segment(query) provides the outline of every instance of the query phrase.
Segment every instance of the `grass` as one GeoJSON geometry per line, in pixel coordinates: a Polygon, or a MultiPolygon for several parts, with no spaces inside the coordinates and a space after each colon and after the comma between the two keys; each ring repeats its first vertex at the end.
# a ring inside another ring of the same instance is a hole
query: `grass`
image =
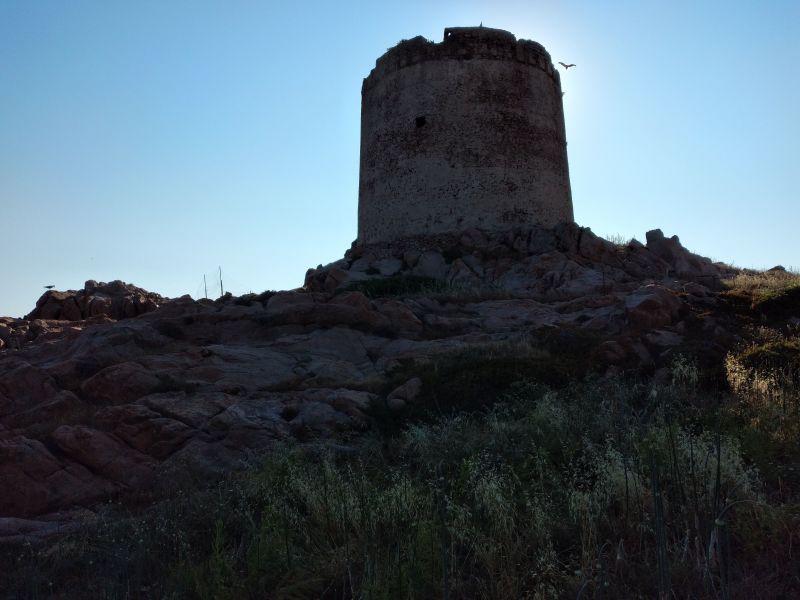
{"type": "Polygon", "coordinates": [[[747,433],[745,440],[764,472],[778,485],[786,485],[800,489],[800,376],[800,333],[784,333],[764,327],[760,327],[751,332],[751,340],[726,356],[725,365],[729,384],[735,395],[734,413],[737,420],[735,425],[747,433]]]}
{"type": "MultiPolygon", "coordinates": [[[[448,390],[450,409],[406,422],[391,433],[364,436],[352,452],[336,453],[316,447],[282,447],[248,470],[202,490],[187,490],[141,513],[109,505],[96,527],[38,546],[4,547],[0,558],[14,567],[4,570],[6,597],[17,598],[651,598],[799,597],[800,565],[793,554],[793,542],[800,533],[800,488],[769,471],[771,463],[783,468],[797,463],[797,441],[770,435],[774,424],[751,381],[757,371],[737,370],[736,364],[749,365],[745,348],[729,360],[733,394],[710,397],[696,387],[700,374],[688,358],[676,359],[672,383],[658,387],[643,382],[587,379],[553,385],[530,380],[535,371],[497,369],[506,380],[493,405],[477,410],[471,399],[458,396],[470,386],[446,388],[456,369],[440,369],[437,377],[422,377],[426,385],[448,390]]],[[[546,348],[522,348],[520,362],[545,358],[546,348]]],[[[795,380],[780,380],[787,397],[798,398],[795,380]]],[[[800,423],[797,411],[782,415],[788,432],[800,423]]],[[[464,370],[475,369],[479,361],[463,357],[464,370]]],[[[499,366],[510,355],[498,349],[499,366]]]]}
{"type": "Polygon", "coordinates": [[[788,288],[800,286],[800,274],[792,270],[780,270],[760,271],[745,269],[733,277],[724,281],[726,287],[731,290],[740,291],[758,297],[767,297],[783,291],[788,288]]]}
{"type": "Polygon", "coordinates": [[[623,248],[629,245],[634,238],[628,237],[619,233],[615,233],[617,234],[612,234],[602,237],[619,248],[623,248]]]}
{"type": "Polygon", "coordinates": [[[743,270],[735,276],[722,282],[726,289],[725,296],[731,299],[749,304],[749,308],[771,319],[780,319],[797,314],[797,307],[800,303],[800,273],[792,270],[761,271],[743,270]]]}
{"type": "Polygon", "coordinates": [[[578,329],[561,328],[539,336],[492,344],[483,344],[478,348],[469,348],[440,355],[428,362],[410,362],[395,370],[383,391],[387,394],[413,377],[419,377],[422,382],[421,396],[398,413],[391,411],[381,402],[372,407],[371,414],[378,431],[385,433],[395,433],[412,421],[426,421],[454,415],[460,412],[482,410],[500,400],[517,381],[538,381],[556,388],[564,387],[571,381],[579,380],[589,373],[590,365],[586,358],[599,340],[593,333],[578,329]]]}

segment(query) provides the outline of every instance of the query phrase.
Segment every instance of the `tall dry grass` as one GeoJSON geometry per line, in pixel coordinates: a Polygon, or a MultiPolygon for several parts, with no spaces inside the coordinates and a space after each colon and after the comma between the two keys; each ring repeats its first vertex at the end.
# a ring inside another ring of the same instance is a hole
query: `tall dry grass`
{"type": "Polygon", "coordinates": [[[730,293],[751,298],[755,304],[791,289],[800,287],[800,273],[794,270],[779,270],[759,271],[747,269],[743,269],[734,276],[722,281],[723,285],[730,293]]]}

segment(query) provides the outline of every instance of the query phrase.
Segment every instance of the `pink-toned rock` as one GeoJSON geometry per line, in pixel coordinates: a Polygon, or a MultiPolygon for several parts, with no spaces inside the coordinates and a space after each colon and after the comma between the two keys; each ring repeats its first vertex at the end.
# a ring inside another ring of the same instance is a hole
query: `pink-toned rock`
{"type": "Polygon", "coordinates": [[[206,392],[191,394],[184,392],[173,392],[151,395],[142,399],[141,403],[153,411],[163,416],[180,422],[194,429],[200,429],[213,417],[226,409],[236,401],[235,397],[217,392],[206,392]]]}
{"type": "Polygon", "coordinates": [[[544,326],[554,324],[557,320],[557,314],[551,306],[531,299],[510,299],[506,300],[489,300],[465,305],[464,310],[473,311],[480,317],[482,328],[488,331],[518,331],[524,328],[530,328],[534,329],[544,326]]]}
{"type": "Polygon", "coordinates": [[[616,246],[612,243],[595,235],[589,228],[584,228],[581,233],[578,244],[577,251],[582,257],[587,258],[595,262],[604,263],[614,259],[617,255],[616,246]]]}
{"type": "Polygon", "coordinates": [[[366,272],[371,266],[371,262],[370,258],[366,257],[362,257],[353,261],[348,270],[352,272],[366,272]]]}
{"type": "Polygon", "coordinates": [[[665,348],[680,345],[683,341],[683,337],[675,332],[660,330],[654,330],[644,335],[644,340],[649,346],[653,346],[659,348],[665,348]]]}
{"type": "Polygon", "coordinates": [[[687,278],[702,278],[710,283],[720,278],[720,270],[707,258],[689,252],[680,242],[678,235],[667,239],[659,228],[646,232],[647,247],[653,254],[667,263],[678,277],[687,278]]]}
{"type": "Polygon", "coordinates": [[[324,296],[312,293],[305,293],[290,291],[285,292],[279,292],[275,294],[268,300],[266,308],[270,311],[275,312],[281,311],[287,307],[293,307],[301,305],[307,305],[324,302],[324,296]]]}
{"type": "Polygon", "coordinates": [[[331,270],[328,272],[323,285],[325,291],[332,292],[336,290],[341,285],[348,281],[349,277],[349,272],[341,268],[337,268],[331,270]]]}
{"type": "Polygon", "coordinates": [[[439,280],[443,280],[446,275],[448,267],[444,258],[438,251],[427,251],[422,254],[413,270],[413,274],[439,280]]]}
{"type": "Polygon", "coordinates": [[[447,316],[436,314],[428,314],[423,317],[424,323],[434,336],[445,336],[460,335],[478,329],[480,325],[480,321],[477,317],[459,316],[447,316]]]}
{"type": "Polygon", "coordinates": [[[632,294],[628,295],[625,299],[626,316],[629,323],[634,326],[644,329],[651,329],[660,328],[677,322],[683,305],[673,292],[661,286],[651,284],[642,287],[632,294]]]}
{"type": "Polygon", "coordinates": [[[65,320],[74,321],[80,321],[83,317],[83,316],[74,296],[69,298],[65,299],[61,306],[60,318],[65,320]]]}
{"type": "Polygon", "coordinates": [[[420,251],[414,250],[408,250],[403,253],[403,260],[404,266],[409,269],[413,269],[417,264],[421,255],[420,251]]]}
{"type": "Polygon", "coordinates": [[[59,319],[61,312],[61,304],[54,301],[48,298],[48,302],[44,304],[33,313],[27,316],[28,319],[37,319],[35,318],[50,320],[59,319]]]}
{"type": "Polygon", "coordinates": [[[328,390],[320,389],[310,389],[302,392],[285,395],[282,413],[292,430],[304,436],[315,434],[329,435],[333,431],[339,431],[366,428],[367,422],[364,412],[376,396],[365,392],[343,389],[328,390]]]}
{"type": "Polygon", "coordinates": [[[80,321],[56,320],[35,319],[30,322],[27,337],[29,341],[35,341],[38,343],[68,337],[74,337],[80,333],[87,321],[80,321]]]}
{"type": "Polygon", "coordinates": [[[85,466],[105,478],[132,488],[142,488],[152,481],[154,464],[150,458],[138,451],[115,439],[108,434],[85,426],[61,426],[50,434],[51,440],[72,460],[85,466]]]}
{"type": "Polygon", "coordinates": [[[130,298],[125,298],[122,303],[121,314],[122,318],[134,318],[137,314],[137,306],[135,302],[130,298]]]}
{"type": "Polygon", "coordinates": [[[292,325],[326,327],[344,326],[367,331],[387,331],[392,329],[391,323],[387,317],[374,309],[368,299],[359,292],[350,292],[334,298],[328,303],[299,302],[281,306],[276,309],[271,301],[268,305],[266,318],[268,324],[273,326],[292,325]]]}
{"type": "Polygon", "coordinates": [[[416,316],[409,306],[402,302],[395,300],[385,300],[376,302],[378,312],[389,319],[393,331],[400,335],[411,338],[415,338],[423,331],[423,325],[419,318],[416,316]]]}
{"type": "Polygon", "coordinates": [[[57,395],[62,391],[45,370],[26,362],[20,361],[4,365],[4,369],[0,370],[0,421],[6,417],[29,409],[44,401],[57,395]]]}
{"type": "Polygon", "coordinates": [[[638,366],[646,368],[652,367],[653,363],[654,363],[653,358],[646,346],[641,342],[637,340],[634,340],[631,345],[632,350],[638,360],[638,366]]]}
{"type": "Polygon", "coordinates": [[[472,228],[473,229],[467,229],[461,236],[459,241],[461,245],[467,252],[471,252],[475,250],[485,250],[488,245],[488,240],[485,234],[480,230],[472,228]]]}
{"type": "Polygon", "coordinates": [[[13,516],[24,517],[38,514],[73,504],[88,504],[104,498],[116,491],[119,486],[95,476],[83,466],[69,462],[63,462],[55,458],[41,442],[21,436],[0,440],[0,516],[13,516]]]}
{"type": "Polygon", "coordinates": [[[173,453],[188,439],[195,433],[192,428],[180,421],[172,418],[166,417],[142,404],[129,404],[111,407],[98,411],[95,416],[95,422],[110,431],[117,437],[133,448],[158,460],[164,459],[173,453]]]}
{"type": "Polygon", "coordinates": [[[89,279],[82,290],[64,292],[53,290],[48,291],[39,298],[35,309],[25,318],[30,319],[59,319],[73,321],[79,321],[93,316],[106,315],[114,319],[131,318],[156,309],[165,299],[159,295],[120,281],[113,281],[109,283],[98,283],[89,279]]]}
{"type": "Polygon", "coordinates": [[[46,433],[65,421],[75,419],[77,414],[82,416],[88,413],[86,404],[77,397],[73,392],[65,390],[58,390],[41,398],[41,400],[16,412],[10,413],[2,416],[3,423],[17,430],[24,429],[27,434],[36,437],[46,433]]]}
{"type": "Polygon", "coordinates": [[[459,258],[453,261],[446,276],[446,280],[453,285],[477,288],[481,285],[481,279],[468,265],[465,261],[459,258]]]}
{"type": "Polygon", "coordinates": [[[333,297],[329,302],[330,305],[339,305],[348,306],[359,310],[368,311],[372,310],[373,308],[371,301],[361,292],[344,292],[333,297]]]}
{"type": "Polygon", "coordinates": [[[109,298],[99,296],[89,297],[87,307],[89,317],[93,317],[101,315],[108,315],[111,313],[112,303],[111,299],[109,298]]]}
{"type": "Polygon", "coordinates": [[[126,404],[146,395],[157,391],[164,385],[162,381],[152,369],[148,369],[135,362],[124,362],[103,369],[88,379],[82,384],[81,389],[86,398],[94,403],[103,405],[126,404]]]}
{"type": "Polygon", "coordinates": [[[410,379],[390,392],[387,398],[387,402],[391,403],[394,400],[401,400],[404,406],[409,403],[412,403],[416,401],[422,389],[422,381],[418,376],[410,379]]]}
{"type": "Polygon", "coordinates": [[[596,347],[592,354],[592,360],[601,364],[628,367],[646,368],[653,366],[653,359],[646,346],[636,339],[626,337],[615,340],[610,340],[602,343],[596,347]]]}
{"type": "Polygon", "coordinates": [[[594,351],[593,358],[603,364],[614,365],[624,362],[629,353],[626,349],[619,341],[610,340],[600,343],[594,351]]]}
{"type": "Polygon", "coordinates": [[[714,294],[712,292],[708,287],[696,282],[688,282],[683,284],[680,289],[687,294],[688,294],[697,298],[706,298],[714,294]]]}
{"type": "Polygon", "coordinates": [[[374,262],[373,267],[378,270],[381,276],[386,277],[390,277],[396,275],[402,269],[403,263],[402,261],[396,258],[384,258],[374,262]]]}

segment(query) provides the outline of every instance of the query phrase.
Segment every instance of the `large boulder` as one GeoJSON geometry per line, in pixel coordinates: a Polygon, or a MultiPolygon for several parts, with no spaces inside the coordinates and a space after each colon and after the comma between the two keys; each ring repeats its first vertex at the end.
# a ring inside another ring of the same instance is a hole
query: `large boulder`
{"type": "Polygon", "coordinates": [[[0,490],[0,516],[10,516],[25,517],[76,504],[93,502],[104,498],[118,490],[118,485],[101,477],[97,477],[88,469],[82,465],[56,458],[42,442],[22,436],[15,436],[8,439],[0,439],[0,490]]]}
{"type": "Polygon", "coordinates": [[[37,319],[79,321],[100,315],[104,315],[116,320],[134,317],[154,310],[167,299],[158,294],[147,291],[134,285],[117,280],[107,283],[98,283],[89,279],[82,290],[57,291],[49,290],[40,297],[33,311],[26,316],[27,320],[37,319]]]}
{"type": "Polygon", "coordinates": [[[647,284],[625,298],[626,317],[631,326],[641,329],[658,329],[676,323],[679,319],[684,305],[674,292],[662,286],[655,284],[647,284]]]}
{"type": "Polygon", "coordinates": [[[681,243],[677,235],[667,239],[659,228],[646,232],[647,249],[668,264],[670,269],[676,277],[684,279],[700,279],[710,283],[720,278],[720,272],[710,259],[689,252],[681,243]]]}

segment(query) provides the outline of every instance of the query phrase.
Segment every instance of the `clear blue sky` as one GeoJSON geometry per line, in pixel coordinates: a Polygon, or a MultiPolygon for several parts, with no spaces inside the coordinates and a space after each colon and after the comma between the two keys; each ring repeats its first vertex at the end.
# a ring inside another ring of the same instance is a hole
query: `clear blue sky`
{"type": "Polygon", "coordinates": [[[18,316],[31,310],[45,283],[76,290],[87,279],[121,279],[169,296],[202,294],[202,279],[222,266],[226,287],[235,294],[300,286],[307,268],[340,258],[356,235],[361,82],[387,47],[418,34],[440,42],[444,27],[485,24],[543,43],[554,58],[579,65],[562,75],[575,219],[598,233],[643,238],[647,229],[659,227],[694,251],[742,266],[765,268],[778,263],[800,268],[800,193],[800,1],[665,2],[491,1],[324,2],[0,0],[0,315],[18,316]]]}

